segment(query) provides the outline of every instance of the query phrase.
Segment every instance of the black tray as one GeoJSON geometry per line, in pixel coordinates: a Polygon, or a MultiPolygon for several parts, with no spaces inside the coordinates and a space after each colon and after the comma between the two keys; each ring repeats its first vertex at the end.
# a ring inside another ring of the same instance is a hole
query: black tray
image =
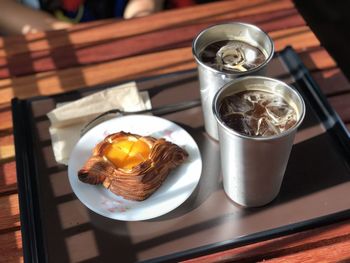
{"type": "MultiPolygon", "coordinates": [[[[348,155],[350,156],[350,138],[349,133],[320,90],[292,48],[286,48],[271,61],[268,68],[268,75],[282,80],[293,85],[305,98],[307,109],[305,119],[297,134],[296,139],[279,196],[273,202],[262,208],[244,209],[229,201],[223,192],[218,161],[218,144],[205,135],[200,107],[163,116],[176,122],[183,127],[194,137],[200,148],[204,166],[200,183],[196,190],[184,204],[168,214],[155,219],[139,222],[121,222],[108,219],[94,213],[81,204],[70,188],[66,174],[67,168],[54,162],[48,130],[49,124],[46,114],[59,102],[70,101],[90,93],[108,87],[102,86],[46,97],[37,97],[24,100],[14,99],[12,103],[20,210],[24,257],[26,262],[122,262],[146,261],[159,262],[181,260],[279,236],[350,218],[350,200],[347,196],[350,190],[350,172],[348,155]]],[[[199,91],[196,72],[192,70],[135,81],[139,88],[148,90],[154,106],[199,98],[199,91]]]]}

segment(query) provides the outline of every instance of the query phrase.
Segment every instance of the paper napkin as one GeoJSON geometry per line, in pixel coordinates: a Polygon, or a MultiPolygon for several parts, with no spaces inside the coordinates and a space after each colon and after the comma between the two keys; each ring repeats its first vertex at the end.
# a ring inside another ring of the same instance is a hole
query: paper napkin
{"type": "Polygon", "coordinates": [[[73,148],[80,138],[80,131],[87,123],[98,115],[106,111],[113,109],[118,109],[126,111],[137,111],[151,108],[150,100],[147,91],[139,92],[135,82],[130,82],[125,84],[116,86],[93,94],[73,102],[67,103],[62,106],[58,106],[53,110],[47,114],[51,124],[49,129],[52,141],[52,145],[56,162],[64,164],[68,164],[70,154],[73,148]]]}

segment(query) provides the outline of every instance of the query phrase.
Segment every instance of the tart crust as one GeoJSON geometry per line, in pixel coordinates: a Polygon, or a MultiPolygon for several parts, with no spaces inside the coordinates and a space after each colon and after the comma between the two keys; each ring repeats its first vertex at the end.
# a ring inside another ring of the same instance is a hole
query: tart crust
{"type": "Polygon", "coordinates": [[[188,153],[183,149],[175,144],[167,141],[163,138],[159,139],[149,136],[141,136],[136,134],[128,133],[122,131],[107,136],[106,138],[95,146],[93,150],[92,155],[78,172],[78,176],[81,182],[95,185],[100,184],[114,193],[127,199],[141,201],[146,199],[158,189],[169,174],[171,170],[183,163],[188,157],[188,153]],[[140,140],[146,143],[150,148],[149,156],[146,160],[142,161],[129,169],[118,167],[104,156],[106,149],[110,144],[119,140],[125,140],[131,137],[135,140],[140,140]]]}

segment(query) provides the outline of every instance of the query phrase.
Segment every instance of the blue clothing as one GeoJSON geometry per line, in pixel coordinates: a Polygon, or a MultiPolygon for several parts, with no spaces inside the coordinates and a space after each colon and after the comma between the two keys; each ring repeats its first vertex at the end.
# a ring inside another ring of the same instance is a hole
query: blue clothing
{"type": "Polygon", "coordinates": [[[18,0],[22,3],[30,7],[36,9],[40,9],[52,13],[57,19],[74,23],[91,21],[95,20],[102,19],[117,17],[122,17],[128,0],[81,0],[82,4],[78,5],[77,10],[65,10],[64,6],[63,1],[59,0],[18,0]]]}
{"type": "Polygon", "coordinates": [[[96,20],[101,19],[116,17],[122,17],[126,6],[127,0],[98,1],[98,0],[94,1],[90,0],[90,1],[87,0],[78,10],[74,12],[70,12],[63,9],[60,9],[66,17],[73,19],[74,22],[84,22],[96,20]],[[79,15],[79,21],[74,21],[77,17],[79,15]]]}

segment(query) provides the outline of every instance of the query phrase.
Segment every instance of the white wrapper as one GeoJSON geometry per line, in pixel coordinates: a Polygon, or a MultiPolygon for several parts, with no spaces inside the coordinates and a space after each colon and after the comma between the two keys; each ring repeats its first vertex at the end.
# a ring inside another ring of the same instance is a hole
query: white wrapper
{"type": "Polygon", "coordinates": [[[138,92],[135,82],[130,82],[125,84],[113,87],[100,92],[98,92],[73,102],[68,103],[58,107],[47,114],[51,124],[49,131],[51,136],[53,149],[56,161],[63,164],[67,164],[69,159],[70,153],[80,137],[80,131],[85,125],[87,123],[98,115],[106,111],[117,108],[126,111],[137,111],[151,108],[150,100],[147,92],[138,92]]]}

